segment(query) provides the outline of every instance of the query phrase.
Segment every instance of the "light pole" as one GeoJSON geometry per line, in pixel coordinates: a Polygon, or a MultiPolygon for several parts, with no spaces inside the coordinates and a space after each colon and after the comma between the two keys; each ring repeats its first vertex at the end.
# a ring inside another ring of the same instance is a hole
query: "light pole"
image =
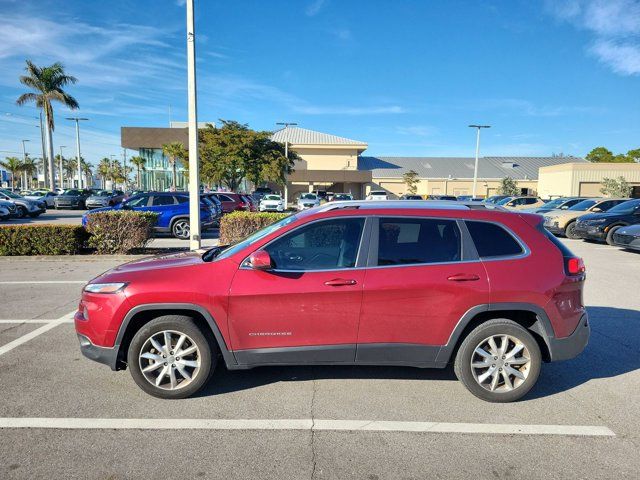
{"type": "Polygon", "coordinates": [[[481,129],[486,128],[490,128],[490,125],[469,125],[470,128],[477,128],[477,136],[475,158],[474,173],[472,193],[472,199],[475,199],[476,195],[477,182],[478,170],[479,157],[480,137],[480,133],[481,129]]]}
{"type": "Polygon", "coordinates": [[[127,165],[126,166],[127,159],[127,155],[126,148],[123,148],[123,174],[125,179],[124,182],[124,188],[122,189],[126,190],[127,188],[128,180],[127,165]]]}
{"type": "MultiPolygon", "coordinates": [[[[288,202],[288,189],[287,180],[285,177],[284,192],[284,201],[285,209],[287,208],[288,202]]],[[[276,122],[276,125],[280,125],[284,126],[284,129],[286,129],[290,126],[297,126],[298,124],[294,122],[276,122]]],[[[288,161],[288,140],[285,136],[285,157],[288,161]]]]}
{"type": "Polygon", "coordinates": [[[59,165],[60,186],[60,187],[64,189],[63,172],[63,154],[62,149],[67,147],[63,145],[58,146],[60,150],[59,165]]]}
{"type": "MultiPolygon", "coordinates": [[[[21,139],[22,144],[23,154],[23,162],[26,163],[27,155],[26,150],[25,143],[31,141],[27,139],[23,139],[22,141],[21,139]]],[[[23,177],[25,185],[27,185],[28,181],[27,180],[27,172],[25,169],[24,173],[24,177],[23,177]]],[[[28,188],[28,185],[23,188],[28,188]]]]}
{"type": "Polygon", "coordinates": [[[76,127],[76,137],[77,159],[78,183],[78,188],[81,189],[82,187],[82,168],[81,157],[80,142],[80,138],[79,121],[88,121],[88,118],[76,117],[66,117],[67,120],[75,121],[76,127]]]}
{"type": "Polygon", "coordinates": [[[115,184],[114,165],[114,159],[115,155],[111,153],[110,158],[110,167],[111,179],[112,183],[111,188],[113,191],[115,188],[115,184]]]}
{"type": "Polygon", "coordinates": [[[189,164],[189,176],[190,246],[190,250],[198,250],[201,246],[200,223],[200,196],[199,187],[200,183],[199,172],[198,145],[197,116],[196,64],[196,47],[194,13],[194,0],[186,0],[187,60],[188,106],[188,142],[189,164]]]}

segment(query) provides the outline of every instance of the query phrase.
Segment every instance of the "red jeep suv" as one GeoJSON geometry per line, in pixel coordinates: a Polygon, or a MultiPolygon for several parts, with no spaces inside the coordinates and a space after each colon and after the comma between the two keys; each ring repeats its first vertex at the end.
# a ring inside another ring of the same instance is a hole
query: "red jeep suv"
{"type": "Polygon", "coordinates": [[[590,330],[582,298],[585,271],[584,264],[542,227],[542,216],[503,211],[500,207],[459,203],[411,201],[357,202],[334,202],[292,215],[259,231],[234,245],[216,247],[203,254],[188,252],[139,260],[119,266],[91,280],[84,288],[75,323],[83,355],[118,370],[128,367],[135,382],[147,393],[162,398],[182,398],[193,394],[206,384],[220,358],[230,370],[266,365],[388,365],[442,368],[453,362],[456,375],[475,396],[492,402],[511,402],[525,395],[537,381],[542,363],[575,357],[587,346],[590,330]]]}

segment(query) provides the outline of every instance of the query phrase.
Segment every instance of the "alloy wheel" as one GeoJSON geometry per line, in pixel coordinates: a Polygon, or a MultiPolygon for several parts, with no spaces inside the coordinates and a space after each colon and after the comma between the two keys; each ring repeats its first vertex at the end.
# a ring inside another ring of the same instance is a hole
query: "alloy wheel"
{"type": "Polygon", "coordinates": [[[486,338],[477,345],[471,358],[471,370],[477,383],[486,390],[493,392],[508,392],[518,388],[525,382],[531,369],[531,355],[524,343],[516,337],[509,335],[495,335],[486,338]]]}
{"type": "Polygon", "coordinates": [[[185,220],[179,220],[174,224],[173,231],[175,236],[182,239],[187,239],[190,235],[190,229],[189,222],[185,220]]]}
{"type": "Polygon", "coordinates": [[[187,335],[181,332],[173,330],[163,330],[152,335],[145,341],[139,353],[139,366],[144,377],[151,385],[164,390],[177,390],[185,387],[195,380],[200,370],[201,364],[201,353],[196,343],[187,335]]]}

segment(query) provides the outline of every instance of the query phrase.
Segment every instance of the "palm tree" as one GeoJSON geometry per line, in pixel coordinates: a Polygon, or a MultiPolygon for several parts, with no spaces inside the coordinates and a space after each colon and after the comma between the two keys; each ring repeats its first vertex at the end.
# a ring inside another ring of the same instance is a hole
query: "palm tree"
{"type": "Polygon", "coordinates": [[[15,180],[16,174],[21,172],[22,167],[22,163],[20,159],[16,157],[7,157],[4,161],[0,161],[0,166],[4,167],[8,171],[11,173],[11,183],[12,191],[15,187],[15,180]]]}
{"type": "Polygon", "coordinates": [[[34,183],[32,181],[34,176],[37,172],[38,168],[38,162],[34,159],[28,156],[27,156],[22,163],[22,171],[25,172],[27,179],[32,180],[27,182],[27,186],[24,188],[29,188],[30,184],[34,183]]]}
{"type": "Polygon", "coordinates": [[[85,184],[86,188],[91,188],[92,184],[93,184],[92,177],[92,165],[87,162],[81,156],[81,168],[85,178],[85,184]]]}
{"type": "Polygon", "coordinates": [[[176,170],[177,165],[176,164],[178,161],[185,162],[188,156],[187,151],[184,146],[181,142],[170,142],[172,143],[162,145],[162,150],[164,155],[168,158],[169,162],[172,167],[173,176],[172,177],[172,190],[176,190],[176,179],[177,175],[176,170]]]}
{"type": "Polygon", "coordinates": [[[68,184],[69,182],[68,188],[74,188],[74,178],[77,174],[77,162],[75,158],[68,159],[65,167],[65,171],[67,174],[68,184]]]}
{"type": "Polygon", "coordinates": [[[98,165],[97,170],[98,175],[102,178],[103,189],[107,188],[106,187],[106,181],[110,174],[111,170],[110,159],[105,157],[100,161],[98,165]]]}
{"type": "Polygon", "coordinates": [[[63,65],[57,62],[50,66],[38,67],[29,60],[26,60],[26,75],[20,77],[21,83],[34,91],[22,94],[16,101],[17,105],[22,105],[34,102],[37,107],[42,109],[45,115],[46,137],[47,142],[49,187],[55,189],[53,142],[52,133],[55,127],[52,101],[57,101],[72,110],[80,108],[75,98],[64,91],[64,87],[69,84],[75,84],[78,79],[65,73],[63,65]]]}
{"type": "Polygon", "coordinates": [[[137,170],[137,186],[139,190],[141,187],[141,171],[145,170],[146,159],[143,157],[139,156],[135,156],[130,159],[131,163],[132,164],[136,166],[137,170]]]}

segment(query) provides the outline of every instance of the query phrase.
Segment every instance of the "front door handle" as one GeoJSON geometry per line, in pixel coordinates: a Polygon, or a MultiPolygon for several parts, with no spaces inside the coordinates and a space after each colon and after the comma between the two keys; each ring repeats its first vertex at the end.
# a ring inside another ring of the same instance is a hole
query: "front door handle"
{"type": "Polygon", "coordinates": [[[476,281],[480,279],[479,275],[473,274],[458,274],[447,277],[447,280],[460,282],[461,281],[476,281]]]}
{"type": "Polygon", "coordinates": [[[337,279],[333,279],[325,282],[323,283],[327,286],[344,286],[353,285],[357,284],[356,280],[350,279],[343,279],[339,278],[337,279]]]}

